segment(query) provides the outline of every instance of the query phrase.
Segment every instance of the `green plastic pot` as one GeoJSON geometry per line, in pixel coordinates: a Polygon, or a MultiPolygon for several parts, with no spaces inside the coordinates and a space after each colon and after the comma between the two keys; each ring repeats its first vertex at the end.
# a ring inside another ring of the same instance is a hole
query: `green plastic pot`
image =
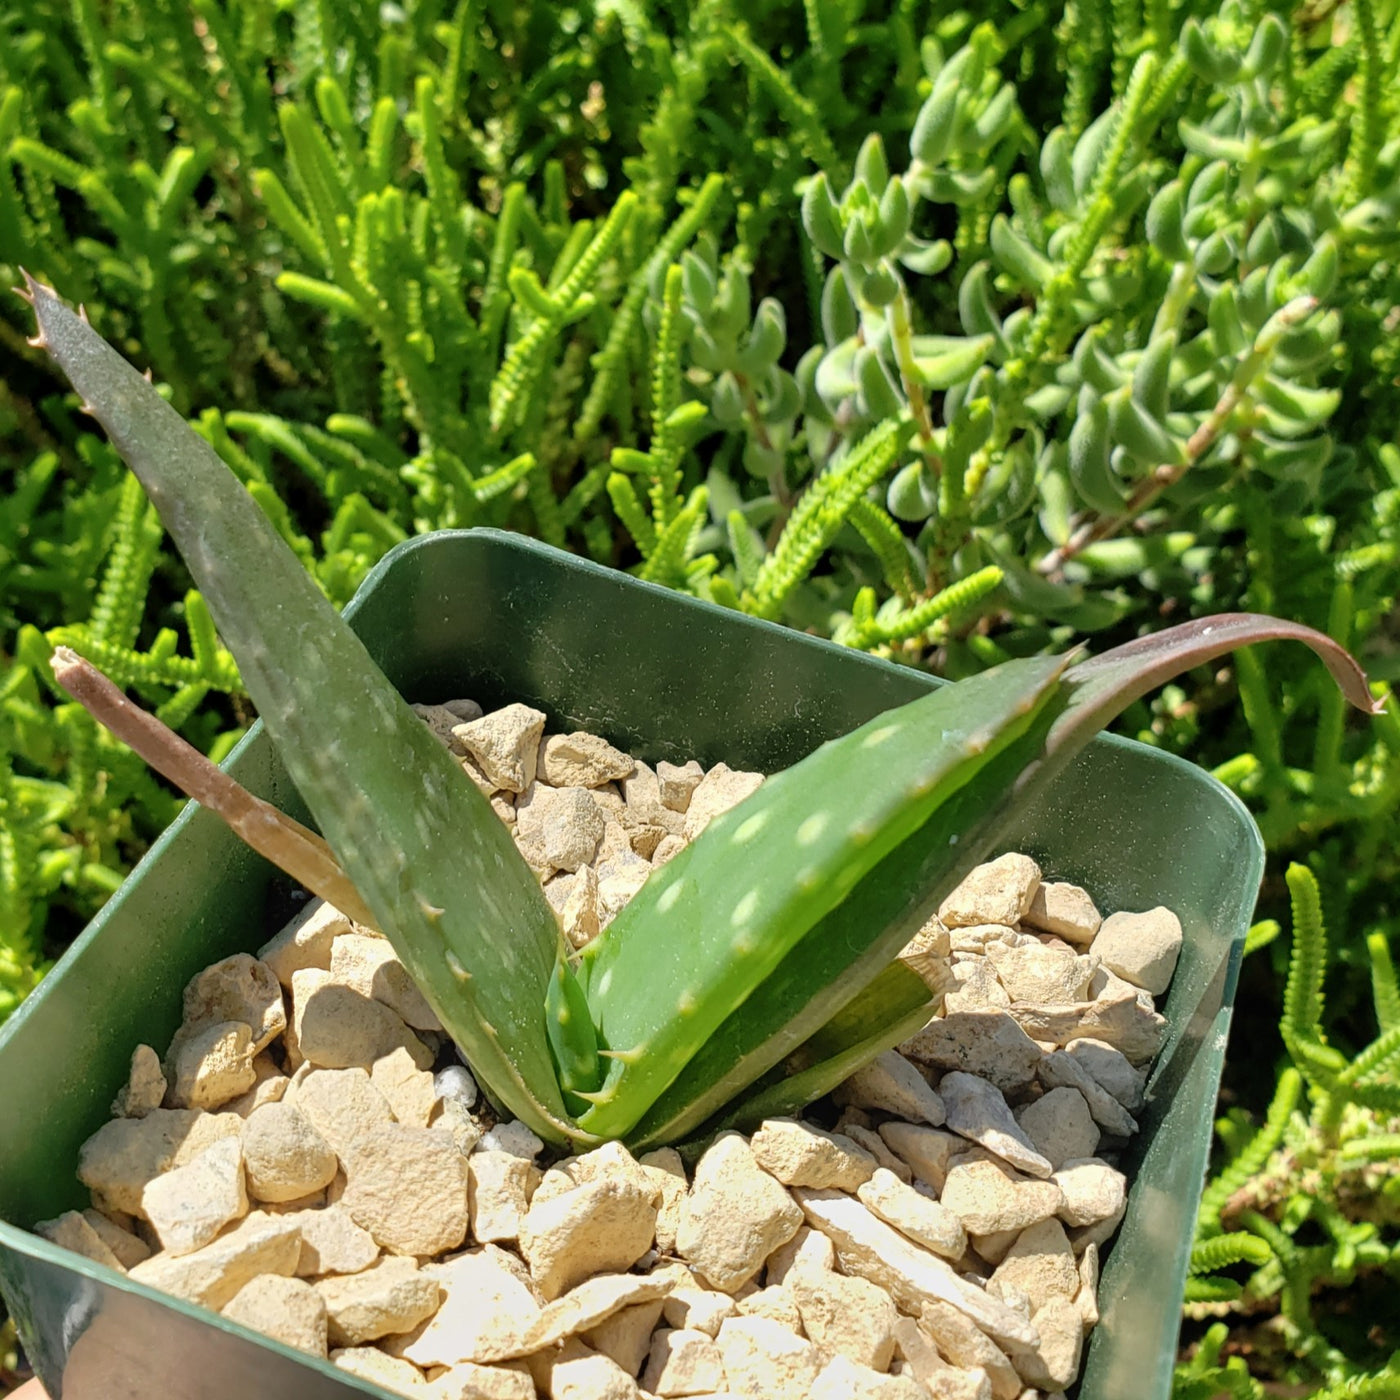
{"type": "MultiPolygon", "coordinates": [[[[193,1307],[166,1297],[26,1233],[35,1222],[87,1204],[74,1174],[81,1143],[105,1121],[138,1042],[164,1047],[179,1023],[183,984],[208,963],[259,946],[294,907],[288,883],[204,811],[191,808],[171,827],[44,983],[0,1031],[0,1288],[40,1378],[62,1400],[244,1400],[322,1400],[384,1391],[193,1307]]],[[[547,711],[552,728],[586,728],[643,757],[772,770],[938,682],[913,671],[674,594],[509,534],[467,530],[420,538],[395,549],[373,572],[346,613],[388,675],[411,700],[435,701],[467,693],[489,707],[520,699],[547,711]]],[[[1003,843],[1036,856],[1048,874],[1085,885],[1106,911],[1166,905],[1179,913],[1186,939],[1165,1010],[1170,1026],[1133,1150],[1127,1214],[1102,1268],[1101,1320],[1090,1341],[1079,1400],[1165,1400],[1169,1393],[1183,1286],[1244,937],[1263,870],[1263,846],[1249,814],[1227,790],[1190,764],[1129,741],[1104,736],[1093,743],[1003,843]]],[[[299,799],[257,726],[228,761],[243,784],[302,816],[299,799]]]]}

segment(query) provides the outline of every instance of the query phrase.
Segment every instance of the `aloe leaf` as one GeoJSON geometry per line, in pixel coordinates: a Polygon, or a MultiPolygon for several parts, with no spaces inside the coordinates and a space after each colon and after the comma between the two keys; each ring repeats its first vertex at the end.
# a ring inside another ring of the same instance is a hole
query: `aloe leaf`
{"type": "Polygon", "coordinates": [[[40,339],[138,477],[195,578],[282,759],[332,850],[441,1020],[492,1092],[535,1131],[555,1142],[579,1136],[567,1118],[550,1054],[545,1021],[548,987],[561,951],[558,925],[533,875],[484,797],[398,695],[226,465],[147,381],[48,289],[28,279],[40,339]]]}
{"type": "MultiPolygon", "coordinates": [[[[861,829],[882,785],[893,802],[922,762],[943,762],[969,735],[931,718],[952,712],[995,727],[1004,719],[986,699],[989,692],[1000,700],[1041,684],[1023,721],[998,733],[997,746],[959,782],[938,786],[932,798],[887,819],[892,843],[842,900],[787,941],[773,969],[745,992],[737,959],[717,999],[735,1007],[677,1068],[662,1057],[678,1053],[690,1015],[677,1014],[668,1039],[645,1040],[644,1066],[658,1076],[664,1065],[675,1076],[635,1123],[620,1129],[597,1110],[581,1117],[581,1124],[625,1132],[641,1145],[687,1135],[776,1063],[863,989],[968,869],[987,854],[1013,814],[1035,797],[1092,737],[1135,699],[1182,671],[1253,641],[1301,639],[1324,660],[1352,704],[1375,711],[1364,675],[1345,651],[1323,633],[1276,619],[1241,613],[1193,622],[1128,644],[1065,671],[1027,672],[1036,663],[1014,662],[894,710],[794,767],[717,822],[708,879],[742,893],[756,875],[779,901],[791,858],[776,843],[789,828],[775,820],[757,865],[735,849],[734,836],[762,810],[754,804],[785,778],[785,804],[816,813],[839,791],[848,832],[861,829]],[[860,752],[861,735],[902,724],[915,744],[933,742],[929,755],[910,754],[901,744],[876,755],[860,752]]],[[[688,930],[676,920],[687,891],[663,877],[652,897],[658,901],[674,887],[667,934],[695,958],[697,948],[722,960],[727,929],[711,903],[688,930]]],[[[614,986],[600,982],[601,957],[587,985],[596,1015],[614,986]]],[[[826,854],[832,870],[848,870],[854,853],[835,844],[826,854]]],[[[785,1090],[792,1104],[805,1092],[823,1092],[815,1076],[785,1090]]],[[[628,1064],[613,1069],[608,1082],[624,1084],[628,1064]]],[[[648,962],[649,953],[632,947],[633,962],[648,962]]],[[[881,1026],[871,1023],[871,1043],[881,1039],[881,1026]]],[[[698,852],[711,836],[709,829],[690,850],[698,852]]],[[[616,1107],[603,1097],[599,1109],[616,1107]]]]}
{"type": "MultiPolygon", "coordinates": [[[[760,1043],[777,1034],[766,1063],[752,1060],[722,1082],[734,1092],[815,1031],[898,952],[900,928],[883,909],[867,922],[854,898],[837,920],[850,939],[823,936],[795,955],[807,935],[1031,724],[1054,695],[1067,658],[1033,658],[934,692],[877,718],[766,781],[750,798],[716,820],[644,886],[604,933],[584,950],[580,973],[603,1047],[617,1053],[579,1126],[604,1136],[624,1136],[735,1012],[757,994],[763,1025],[760,1043]]],[[[903,906],[923,892],[905,885],[883,895],[903,906]]],[[[748,1017],[733,1023],[743,1038],[748,1017]]]]}
{"type": "MultiPolygon", "coordinates": [[[[888,965],[973,867],[991,854],[1005,824],[1011,788],[1030,757],[1038,752],[1061,701],[1043,706],[1030,726],[997,754],[971,781],[952,794],[913,835],[871,870],[848,896],[807,933],[747,1001],[728,1017],[627,1135],[639,1148],[690,1135],[774,1065],[798,1055],[830,1024],[839,1024],[853,999],[882,984],[899,992],[888,1007],[868,998],[862,1001],[867,1036],[886,1049],[885,1028],[908,1016],[908,982],[884,982],[888,965]]],[[[927,1019],[935,1010],[933,998],[926,995],[927,1019]]],[[[818,1079],[807,1077],[816,1095],[818,1079]]]]}
{"type": "Polygon", "coordinates": [[[768,1117],[794,1116],[814,1100],[830,1092],[876,1056],[916,1034],[928,1022],[935,1002],[926,984],[900,962],[890,964],[828,1022],[786,1059],[775,1074],[766,1077],[725,1109],[721,1116],[702,1129],[704,1139],[727,1129],[751,1130],[768,1117]]]}

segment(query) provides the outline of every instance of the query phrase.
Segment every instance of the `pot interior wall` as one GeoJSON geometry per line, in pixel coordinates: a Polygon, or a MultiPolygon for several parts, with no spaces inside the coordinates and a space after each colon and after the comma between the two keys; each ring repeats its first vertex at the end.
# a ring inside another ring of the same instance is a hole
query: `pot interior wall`
{"type": "MultiPolygon", "coordinates": [[[[70,1400],[116,1396],[128,1366],[133,1395],[159,1393],[171,1400],[221,1400],[244,1392],[250,1375],[267,1398],[377,1393],[322,1365],[119,1280],[23,1232],[36,1221],[87,1203],[72,1173],[81,1142],[105,1120],[138,1041],[163,1048],[179,1022],[181,987],[200,968],[235,951],[255,950],[295,905],[285,882],[204,811],[188,812],[170,829],[42,986],[0,1032],[0,1286],[43,1375],[70,1400]],[[91,1358],[99,1336],[112,1362],[95,1382],[91,1358]],[[140,1353],[122,1340],[141,1334],[140,1353]]],[[[389,676],[411,700],[436,701],[469,694],[487,707],[522,699],[548,712],[551,728],[585,728],[650,761],[697,759],[771,771],[935,683],[928,676],[658,589],[514,536],[478,531],[444,533],[402,545],[373,572],[347,614],[389,676]]],[[[1167,1397],[1194,1212],[1202,1182],[1238,964],[1262,869],[1263,851],[1250,817],[1228,792],[1190,765],[1137,744],[1100,738],[998,844],[1037,856],[1048,876],[1084,883],[1104,911],[1165,904],[1179,914],[1187,940],[1166,1007],[1172,1033],[1158,1063],[1130,1168],[1137,1172],[1126,1219],[1103,1270],[1100,1323],[1090,1345],[1080,1400],[1167,1397]]],[[[230,760],[241,782],[301,816],[300,800],[258,729],[230,760]]]]}

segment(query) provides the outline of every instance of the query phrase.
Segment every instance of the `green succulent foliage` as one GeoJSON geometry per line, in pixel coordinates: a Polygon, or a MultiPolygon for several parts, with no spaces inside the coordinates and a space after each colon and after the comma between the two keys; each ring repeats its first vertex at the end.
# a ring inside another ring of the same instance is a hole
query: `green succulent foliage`
{"type": "MultiPolygon", "coordinates": [[[[786,332],[801,307],[768,297],[752,312],[745,247],[724,260],[702,246],[686,256],[686,307],[695,324],[688,375],[723,435],[707,475],[715,527],[695,543],[733,559],[697,591],[772,617],[773,600],[752,592],[765,556],[789,551],[788,519],[879,423],[912,422],[911,448],[852,500],[840,493],[820,505],[828,537],[844,539],[838,568],[821,575],[804,559],[780,615],[825,618],[826,629],[852,642],[912,654],[948,633],[920,628],[910,611],[991,566],[1003,570],[997,600],[1042,620],[1092,631],[1122,621],[1154,594],[1200,602],[1222,591],[1202,565],[1220,558],[1238,517],[1219,512],[1225,486],[1303,505],[1350,490],[1375,469],[1336,447],[1337,375],[1349,367],[1343,317],[1360,309],[1342,290],[1351,275],[1374,282],[1400,187],[1379,73],[1393,70],[1396,52],[1363,35],[1362,138],[1336,117],[1337,51],[1294,42],[1277,15],[1256,22],[1230,3],[1167,34],[1160,15],[1145,29],[1119,10],[1092,42],[1136,60],[1113,66],[1114,103],[1087,123],[1073,115],[1084,88],[1069,83],[1063,122],[1040,136],[1021,106],[1022,87],[1004,72],[1010,47],[990,22],[975,26],[956,49],[934,33],[922,41],[923,103],[911,119],[895,171],[889,132],[868,136],[850,167],[804,181],[801,214],[812,266],[832,263],[811,298],[814,338],[805,351],[787,351],[786,332]]],[[[1080,46],[1090,39],[1081,6],[1071,27],[1080,46]]]]}
{"type": "MultiPolygon", "coordinates": [[[[1187,1292],[1187,1315],[1196,1319],[1221,1318],[1198,1341],[1190,1360],[1179,1367],[1174,1395],[1265,1394],[1242,1360],[1246,1347],[1262,1360],[1264,1376],[1322,1387],[1313,1393],[1335,1396],[1392,1394],[1398,1376],[1371,1339],[1352,1336],[1345,1320],[1329,1318],[1320,1303],[1329,1290],[1365,1287],[1368,1280],[1392,1275],[1400,1246],[1395,1234],[1400,1196],[1400,1000],[1387,939],[1379,930],[1367,936],[1376,1037],[1353,1054],[1334,1046],[1325,1028],[1324,995],[1329,956],[1319,880],[1307,866],[1295,863],[1285,873],[1292,904],[1292,932],[1280,1029],[1288,1060],[1264,1121],[1256,1127],[1238,1113],[1216,1124],[1227,1159],[1205,1187],[1187,1292]],[[1258,1345],[1260,1317],[1269,1317],[1267,1345],[1258,1345]]],[[[1368,1309],[1365,1326],[1383,1338],[1387,1324],[1380,1308],[1368,1309]]]]}
{"type": "MultiPolygon", "coordinates": [[[[927,695],[827,744],[724,815],[656,874],[575,964],[536,878],[481,793],[390,685],[237,476],[138,373],[48,289],[30,280],[41,346],[50,353],[138,476],[208,601],[272,739],[340,863],[449,1032],[501,1103],[549,1141],[671,1142],[693,1134],[718,1113],[744,1114],[743,1092],[773,1070],[781,1081],[758,1087],[763,1106],[797,1108],[921,1025],[936,1008],[932,991],[895,957],[949,888],[987,852],[1008,814],[1035,794],[1120,710],[1164,678],[1255,640],[1295,636],[1316,648],[1354,703],[1371,707],[1364,679],[1348,656],[1322,635],[1270,619],[1237,614],[1132,643],[1070,670],[1067,658],[1026,658],[927,695]],[[804,1076],[782,1078],[783,1061],[806,1051],[804,1076]],[[844,1008],[869,989],[874,1001],[836,1027],[844,1008]],[[446,828],[461,834],[449,856],[432,837],[446,828]],[[355,735],[353,755],[326,733],[355,735]]],[[[144,521],[144,506],[131,488],[132,518],[144,521]]],[[[870,436],[898,442],[892,424],[870,436]]]]}

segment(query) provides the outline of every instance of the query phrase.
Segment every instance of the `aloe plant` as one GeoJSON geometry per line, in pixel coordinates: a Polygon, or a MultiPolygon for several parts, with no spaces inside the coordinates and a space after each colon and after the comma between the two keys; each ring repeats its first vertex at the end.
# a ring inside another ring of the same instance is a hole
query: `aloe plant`
{"type": "Polygon", "coordinates": [[[39,337],[141,481],[195,577],[277,748],[343,871],[449,1031],[498,1101],[548,1140],[582,1146],[617,1137],[641,1146],[683,1139],[709,1125],[797,1109],[928,1020],[937,993],[896,955],[949,889],[990,850],[1007,819],[1128,703],[1180,671],[1252,641],[1295,637],[1316,650],[1353,704],[1375,709],[1364,675],[1335,641],[1298,625],[1246,613],[1203,620],[1132,642],[1097,658],[1041,657],[1011,662],[884,714],[771,779],[659,871],[574,966],[542,889],[486,800],[388,682],[231,471],[144,379],[47,288],[29,280],[39,337]]]}

